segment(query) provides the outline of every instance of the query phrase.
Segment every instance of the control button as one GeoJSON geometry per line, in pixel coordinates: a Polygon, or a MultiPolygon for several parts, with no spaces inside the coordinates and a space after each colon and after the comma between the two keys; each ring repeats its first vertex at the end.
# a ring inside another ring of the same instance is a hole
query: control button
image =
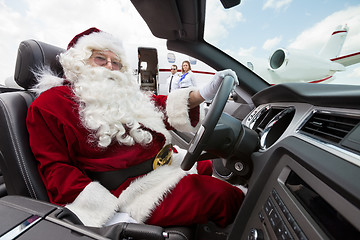
{"type": "Polygon", "coordinates": [[[275,200],[278,204],[283,201],[281,199],[280,197],[274,188],[272,191],[272,194],[275,200]]]}
{"type": "Polygon", "coordinates": [[[281,236],[283,229],[284,222],[283,224],[283,222],[279,222],[279,223],[274,229],[275,234],[278,238],[281,236]]]}
{"type": "Polygon", "coordinates": [[[297,235],[299,235],[302,231],[296,222],[294,221],[291,225],[292,228],[296,234],[297,235]]]}
{"type": "Polygon", "coordinates": [[[262,231],[259,229],[251,228],[253,229],[250,229],[248,236],[248,240],[263,240],[264,238],[262,231]]]}
{"type": "Polygon", "coordinates": [[[262,211],[260,211],[258,215],[259,218],[261,222],[263,222],[265,218],[262,211]]]}
{"type": "MultiPolygon", "coordinates": [[[[276,209],[272,203],[270,196],[267,201],[268,202],[264,205],[271,206],[271,208],[267,214],[268,214],[269,219],[275,233],[276,234],[278,239],[293,239],[292,235],[291,234],[286,226],[284,222],[283,223],[281,217],[278,213],[278,216],[280,220],[280,222],[278,222],[276,213],[276,209]],[[278,224],[274,226],[273,224],[278,224]]],[[[271,193],[274,199],[279,207],[281,211],[284,215],[287,221],[300,240],[307,240],[307,239],[306,235],[302,232],[302,230],[295,220],[283,201],[275,189],[274,190],[273,188],[271,193]]]]}
{"type": "Polygon", "coordinates": [[[296,222],[292,216],[290,212],[287,211],[285,214],[285,216],[287,220],[290,224],[292,227],[295,223],[297,226],[296,222]]]}
{"type": "Polygon", "coordinates": [[[302,230],[293,218],[293,221],[289,222],[292,228],[298,237],[299,239],[303,240],[307,240],[307,239],[306,235],[302,232],[302,230]]]}
{"type": "Polygon", "coordinates": [[[297,235],[299,239],[300,240],[308,240],[306,236],[303,232],[301,232],[298,234],[297,235]]]}
{"type": "Polygon", "coordinates": [[[277,194],[277,192],[273,187],[272,192],[272,194],[275,195],[277,194]]]}
{"type": "Polygon", "coordinates": [[[282,211],[286,218],[286,219],[298,237],[298,238],[303,240],[307,240],[307,238],[300,227],[295,220],[291,214],[287,209],[283,210],[282,211]]]}
{"type": "Polygon", "coordinates": [[[274,208],[273,211],[271,211],[269,218],[269,220],[271,224],[272,228],[275,228],[279,223],[280,222],[282,221],[280,215],[278,213],[274,208]]]}
{"type": "Polygon", "coordinates": [[[270,196],[265,203],[264,205],[264,209],[267,216],[269,216],[271,211],[275,208],[274,207],[270,198],[270,196]]]}
{"type": "Polygon", "coordinates": [[[280,222],[277,227],[275,233],[278,239],[285,240],[292,240],[293,238],[291,234],[286,226],[284,222],[280,222]]]}
{"type": "Polygon", "coordinates": [[[287,216],[289,213],[287,208],[283,202],[282,202],[280,203],[279,204],[280,210],[282,211],[285,216],[287,216]]]}

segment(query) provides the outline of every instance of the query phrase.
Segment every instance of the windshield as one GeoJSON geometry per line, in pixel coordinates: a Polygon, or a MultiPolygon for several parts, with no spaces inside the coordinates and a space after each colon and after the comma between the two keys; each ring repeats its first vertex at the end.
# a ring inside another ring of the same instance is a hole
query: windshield
{"type": "Polygon", "coordinates": [[[220,1],[216,0],[207,0],[204,39],[233,57],[252,70],[270,84],[274,84],[286,82],[299,82],[341,84],[359,84],[360,70],[360,5],[358,0],[337,1],[333,0],[312,1],[276,0],[242,0],[238,6],[225,10],[220,1]]]}

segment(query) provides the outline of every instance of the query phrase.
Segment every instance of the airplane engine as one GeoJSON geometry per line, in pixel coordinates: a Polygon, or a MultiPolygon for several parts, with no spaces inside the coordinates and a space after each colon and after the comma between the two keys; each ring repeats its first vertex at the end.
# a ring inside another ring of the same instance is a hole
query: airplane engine
{"type": "Polygon", "coordinates": [[[305,53],[298,50],[291,50],[291,52],[286,49],[281,48],[274,51],[274,53],[270,56],[268,69],[270,74],[275,75],[273,79],[281,79],[285,81],[302,81],[306,82],[312,80],[318,80],[323,79],[332,75],[337,71],[341,71],[345,70],[345,67],[339,63],[333,62],[331,60],[318,56],[305,53]]]}

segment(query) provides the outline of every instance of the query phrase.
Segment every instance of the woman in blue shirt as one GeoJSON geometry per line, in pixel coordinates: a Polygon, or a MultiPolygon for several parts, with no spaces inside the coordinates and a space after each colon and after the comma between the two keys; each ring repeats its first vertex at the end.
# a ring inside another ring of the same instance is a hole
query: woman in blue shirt
{"type": "Polygon", "coordinates": [[[191,70],[191,66],[189,61],[183,61],[182,66],[182,74],[177,85],[177,88],[187,88],[193,86],[197,86],[196,84],[195,77],[191,70]]]}

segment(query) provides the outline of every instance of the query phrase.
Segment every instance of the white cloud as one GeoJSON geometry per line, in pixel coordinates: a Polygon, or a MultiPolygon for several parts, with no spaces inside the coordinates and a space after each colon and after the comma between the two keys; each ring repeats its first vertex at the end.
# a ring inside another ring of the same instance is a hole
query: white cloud
{"type": "Polygon", "coordinates": [[[220,1],[216,0],[208,0],[206,4],[206,13],[207,11],[206,20],[206,24],[204,35],[206,36],[205,39],[212,43],[217,43],[228,36],[231,28],[236,26],[236,24],[245,20],[242,13],[234,9],[230,9],[232,11],[224,10],[222,5],[221,5],[220,1]]]}
{"type": "MultiPolygon", "coordinates": [[[[2,56],[0,59],[0,70],[1,68],[0,74],[5,71],[6,72],[11,65],[12,67],[11,71],[15,71],[13,65],[15,61],[16,49],[17,45],[14,41],[21,33],[18,27],[22,22],[21,15],[13,10],[6,6],[4,0],[0,0],[0,37],[1,35],[0,42],[0,47],[2,52],[2,56]],[[11,49],[15,49],[12,53],[11,49]]],[[[0,83],[4,81],[6,75],[0,75],[1,78],[0,83]]]]}
{"type": "Polygon", "coordinates": [[[282,9],[286,10],[286,9],[290,4],[293,1],[291,0],[267,0],[263,6],[263,10],[270,8],[272,8],[276,10],[280,10],[282,9]]]}
{"type": "Polygon", "coordinates": [[[245,57],[250,57],[254,55],[255,54],[253,54],[256,49],[256,47],[252,46],[254,47],[247,48],[249,49],[241,48],[240,48],[237,54],[240,58],[245,57]]]}
{"type": "Polygon", "coordinates": [[[330,83],[335,84],[344,84],[359,85],[360,73],[360,68],[359,64],[357,64],[347,67],[346,71],[342,72],[339,72],[334,75],[335,76],[335,80],[330,83]]]}
{"type": "Polygon", "coordinates": [[[351,53],[351,52],[360,51],[360,45],[359,47],[360,37],[360,5],[356,7],[351,7],[341,11],[336,12],[326,18],[309,29],[306,30],[297,37],[294,42],[289,45],[289,48],[294,48],[303,50],[307,50],[313,52],[318,53],[324,44],[327,42],[331,35],[338,25],[342,25],[347,24],[349,28],[348,35],[343,47],[342,54],[351,53]]]}
{"type": "MultiPolygon", "coordinates": [[[[90,27],[97,27],[123,39],[124,46],[131,46],[125,49],[134,49],[138,46],[154,47],[159,46],[165,46],[165,41],[154,37],[141,17],[133,6],[130,1],[104,0],[100,1],[96,0],[55,0],[51,1],[45,0],[26,0],[22,7],[25,9],[11,9],[4,0],[0,0],[0,45],[2,52],[8,58],[0,57],[0,83],[3,83],[6,78],[13,75],[18,46],[21,41],[28,39],[34,39],[64,48],[74,36],[90,27]]],[[[137,57],[137,53],[132,50],[137,57]]]]}
{"type": "Polygon", "coordinates": [[[282,41],[282,37],[281,36],[279,37],[275,37],[271,39],[266,40],[264,44],[263,45],[263,49],[266,50],[271,50],[275,47],[282,41]]]}
{"type": "Polygon", "coordinates": [[[353,71],[348,74],[348,77],[353,78],[357,78],[357,81],[359,81],[360,77],[360,66],[358,67],[356,67],[353,71]]]}

